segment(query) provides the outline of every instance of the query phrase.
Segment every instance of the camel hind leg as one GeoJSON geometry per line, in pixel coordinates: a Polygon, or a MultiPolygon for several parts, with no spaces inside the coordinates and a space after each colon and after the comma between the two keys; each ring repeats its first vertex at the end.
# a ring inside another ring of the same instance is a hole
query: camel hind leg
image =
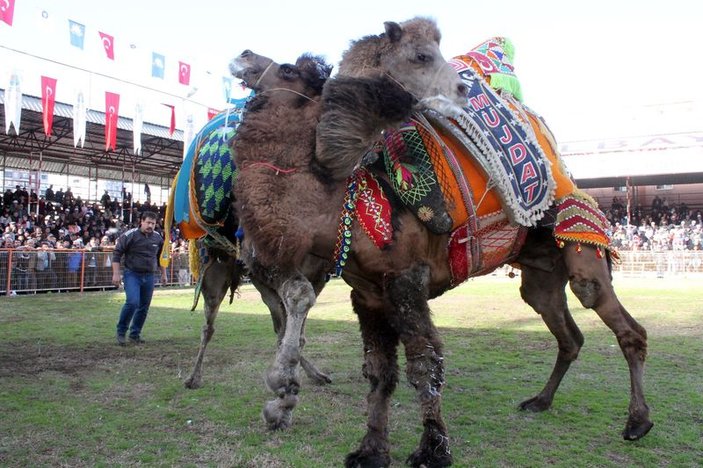
{"type": "Polygon", "coordinates": [[[228,256],[218,256],[211,252],[209,263],[202,272],[202,287],[201,292],[205,302],[204,307],[205,323],[202,328],[200,345],[194,366],[190,375],[184,382],[186,388],[195,389],[202,387],[202,366],[206,348],[214,333],[214,323],[223,300],[228,290],[237,288],[241,280],[242,271],[235,259],[228,256]]]}
{"type": "MultiPolygon", "coordinates": [[[[555,364],[551,374],[542,391],[535,396],[520,403],[519,408],[536,412],[547,410],[551,406],[556,392],[571,363],[576,360],[584,341],[583,335],[574,321],[569,310],[565,290],[568,277],[565,265],[562,261],[555,261],[552,271],[547,271],[527,265],[521,266],[521,275],[522,283],[520,288],[521,298],[539,314],[558,343],[558,352],[555,364]]],[[[553,252],[558,256],[558,250],[553,252]]]]}
{"type": "Polygon", "coordinates": [[[637,440],[645,436],[654,425],[649,418],[649,408],[645,400],[643,388],[643,378],[647,347],[647,335],[645,330],[627,311],[622,305],[614,292],[611,275],[605,258],[600,258],[596,255],[595,248],[583,245],[581,249],[576,249],[572,244],[564,248],[564,258],[568,271],[570,287],[583,306],[594,310],[615,335],[622,352],[628,364],[631,384],[628,420],[622,434],[625,440],[637,440]]]}

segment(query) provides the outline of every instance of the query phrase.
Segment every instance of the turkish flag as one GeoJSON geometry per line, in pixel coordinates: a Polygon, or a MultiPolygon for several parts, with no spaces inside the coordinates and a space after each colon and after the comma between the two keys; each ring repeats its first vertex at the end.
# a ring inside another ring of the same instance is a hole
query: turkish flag
{"type": "Polygon", "coordinates": [[[105,96],[106,107],[105,114],[106,119],[105,124],[105,136],[106,144],[105,151],[109,151],[109,148],[116,149],[116,144],[117,124],[119,116],[119,105],[120,95],[115,93],[107,92],[106,91],[105,96]]]}
{"type": "Polygon", "coordinates": [[[6,23],[12,27],[14,11],[14,6],[15,0],[0,0],[0,20],[6,23]]]}
{"type": "Polygon", "coordinates": [[[42,95],[43,124],[45,133],[47,136],[51,136],[53,121],[53,117],[55,102],[56,85],[57,79],[44,76],[41,76],[42,95]]]}
{"type": "Polygon", "coordinates": [[[99,32],[102,42],[104,48],[108,59],[114,60],[114,37],[103,32],[99,32]]]}
{"type": "Polygon", "coordinates": [[[190,65],[186,63],[179,61],[179,83],[180,83],[184,85],[189,85],[190,77],[190,65]]]}
{"type": "Polygon", "coordinates": [[[171,110],[171,115],[169,131],[170,135],[172,135],[175,131],[176,125],[175,110],[175,106],[173,105],[162,103],[165,106],[170,108],[171,110]]]}
{"type": "Polygon", "coordinates": [[[208,121],[215,117],[220,111],[216,109],[210,108],[208,108],[208,121]]]}

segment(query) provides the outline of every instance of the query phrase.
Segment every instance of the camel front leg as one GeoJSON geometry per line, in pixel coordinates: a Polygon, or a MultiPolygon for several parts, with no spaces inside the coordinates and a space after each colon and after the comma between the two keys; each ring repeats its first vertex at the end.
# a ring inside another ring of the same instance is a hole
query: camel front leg
{"type": "Polygon", "coordinates": [[[284,429],[290,426],[292,419],[292,411],[297,404],[300,385],[297,369],[301,354],[301,346],[304,326],[308,311],[314,304],[316,299],[315,292],[310,282],[303,275],[295,274],[280,282],[277,291],[284,305],[286,312],[285,330],[278,347],[276,356],[265,377],[266,386],[275,394],[277,398],[268,402],[263,411],[264,419],[271,430],[284,429]]]}
{"type": "Polygon", "coordinates": [[[409,382],[415,388],[421,407],[421,414],[424,430],[419,446],[406,460],[409,465],[415,467],[443,467],[452,465],[452,458],[446,426],[441,415],[441,392],[444,385],[444,359],[442,353],[442,344],[437,331],[431,319],[428,298],[429,267],[424,265],[413,268],[388,281],[386,292],[390,301],[396,308],[390,319],[391,326],[395,329],[404,345],[407,363],[406,374],[409,382]]]}
{"type": "Polygon", "coordinates": [[[397,332],[391,327],[386,318],[386,310],[371,307],[358,291],[354,290],[351,295],[353,308],[359,319],[364,347],[364,356],[363,373],[371,386],[367,397],[367,430],[357,450],[347,455],[345,462],[346,468],[389,466],[391,461],[388,433],[388,425],[390,409],[390,400],[398,382],[397,348],[399,341],[397,332]]]}
{"type": "MultiPolygon", "coordinates": [[[[279,346],[283,337],[286,326],[286,315],[285,308],[277,292],[252,276],[251,281],[259,292],[262,299],[269,309],[273,324],[274,332],[277,334],[279,346]]],[[[322,372],[310,361],[302,354],[300,356],[300,364],[308,377],[312,382],[318,385],[324,385],[332,382],[331,378],[326,374],[322,372]]],[[[321,285],[314,283],[315,294],[318,295],[324,284],[324,280],[321,285]]],[[[304,334],[301,337],[300,349],[303,349],[306,340],[304,334]]]]}

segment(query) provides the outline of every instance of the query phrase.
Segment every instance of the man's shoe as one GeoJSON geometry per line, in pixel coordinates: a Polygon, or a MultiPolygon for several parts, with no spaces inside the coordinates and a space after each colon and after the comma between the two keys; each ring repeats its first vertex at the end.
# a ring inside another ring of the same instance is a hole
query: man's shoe
{"type": "Polygon", "coordinates": [[[129,339],[130,343],[136,345],[140,345],[145,344],[145,340],[138,336],[136,337],[130,336],[129,339]]]}
{"type": "Polygon", "coordinates": [[[126,340],[125,335],[123,335],[117,334],[116,336],[117,344],[120,346],[126,346],[126,340]]]}

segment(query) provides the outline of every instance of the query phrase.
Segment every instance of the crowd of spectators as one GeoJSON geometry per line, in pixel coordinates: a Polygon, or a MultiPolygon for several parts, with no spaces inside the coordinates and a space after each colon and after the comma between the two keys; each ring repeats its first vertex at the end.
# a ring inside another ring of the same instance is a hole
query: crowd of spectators
{"type": "MultiPolygon", "coordinates": [[[[33,189],[30,193],[18,184],[14,191],[7,189],[3,195],[0,213],[0,248],[63,249],[91,249],[111,247],[119,234],[125,230],[137,226],[140,213],[144,211],[153,211],[159,215],[157,230],[163,233],[163,217],[165,213],[165,205],[157,206],[148,202],[132,202],[131,195],[123,189],[121,200],[111,198],[106,189],[99,202],[86,202],[74,196],[70,188],[54,191],[53,186],[47,188],[44,196],[37,196],[33,189]]],[[[655,196],[650,207],[637,206],[630,210],[629,219],[626,207],[619,197],[614,197],[609,207],[603,210],[612,227],[613,241],[616,248],[624,250],[702,250],[703,219],[701,209],[692,210],[684,203],[670,204],[665,197],[655,196]]],[[[188,250],[175,228],[170,235],[176,250],[188,250]]]]}
{"type": "Polygon", "coordinates": [[[2,233],[0,240],[0,248],[15,248],[26,246],[37,248],[44,244],[51,248],[61,249],[84,248],[92,243],[101,246],[111,246],[122,231],[137,226],[140,213],[144,211],[153,211],[160,216],[158,228],[162,231],[165,206],[152,205],[149,201],[132,203],[131,194],[123,190],[122,200],[112,199],[106,190],[99,202],[86,202],[74,196],[70,188],[54,192],[53,185],[47,188],[44,196],[37,196],[34,190],[30,192],[18,185],[14,191],[8,189],[4,192],[0,209],[0,226],[2,233]]]}
{"type": "Polygon", "coordinates": [[[703,215],[700,209],[690,209],[686,203],[670,204],[665,197],[655,196],[650,207],[645,208],[640,205],[631,210],[629,220],[626,206],[618,197],[614,197],[610,206],[605,212],[606,217],[610,221],[612,228],[613,245],[620,250],[643,250],[658,251],[703,250],[703,215]]]}
{"type": "MultiPolygon", "coordinates": [[[[43,285],[57,284],[56,271],[66,275],[66,284],[75,284],[80,265],[84,267],[84,284],[88,286],[110,281],[98,276],[109,275],[109,254],[117,238],[124,230],[137,226],[140,213],[148,210],[158,214],[157,230],[162,233],[165,205],[157,206],[148,202],[132,202],[131,195],[123,189],[121,199],[112,199],[106,190],[99,202],[86,202],[74,196],[70,189],[54,191],[53,186],[48,187],[43,196],[38,196],[34,191],[28,192],[20,185],[13,190],[7,189],[2,196],[0,211],[0,249],[12,249],[17,251],[11,266],[13,281],[17,289],[41,289],[43,285]],[[57,262],[56,267],[50,268],[51,262],[57,262]]],[[[664,198],[656,196],[649,207],[636,206],[629,211],[617,196],[604,212],[611,224],[613,245],[619,250],[664,251],[703,250],[703,222],[701,209],[690,209],[685,203],[671,204],[664,198]]],[[[185,254],[188,248],[186,243],[175,228],[169,233],[172,243],[172,252],[185,254]]],[[[173,274],[184,276],[173,281],[185,284],[187,275],[187,255],[181,255],[177,261],[178,265],[173,274]]],[[[9,265],[0,265],[6,272],[9,265]]]]}
{"type": "MultiPolygon", "coordinates": [[[[33,190],[29,192],[21,186],[16,186],[15,190],[7,189],[2,196],[0,206],[0,249],[13,249],[12,265],[0,265],[0,269],[11,271],[14,289],[27,290],[58,287],[65,284],[69,288],[78,284],[78,273],[84,264],[84,286],[96,286],[103,283],[109,284],[110,264],[110,253],[118,236],[125,230],[138,225],[140,212],[153,211],[159,215],[157,229],[163,233],[163,218],[166,207],[153,205],[148,201],[132,203],[131,194],[123,190],[122,200],[112,199],[106,190],[99,202],[86,202],[74,196],[70,188],[55,191],[50,185],[43,196],[38,196],[33,190]]],[[[174,252],[187,253],[187,242],[178,236],[178,231],[174,229],[170,234],[174,252]]],[[[7,256],[0,256],[0,263],[6,263],[7,256]]]]}

